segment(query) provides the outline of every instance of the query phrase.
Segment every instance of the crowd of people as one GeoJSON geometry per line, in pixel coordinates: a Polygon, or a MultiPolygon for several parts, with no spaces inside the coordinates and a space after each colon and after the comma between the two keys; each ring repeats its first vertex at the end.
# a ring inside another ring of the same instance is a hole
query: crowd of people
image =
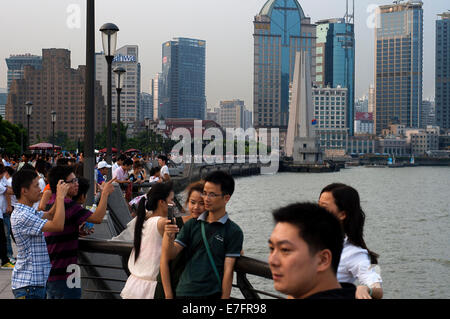
{"type": "MultiPolygon", "coordinates": [[[[244,232],[230,217],[227,206],[235,190],[235,182],[232,176],[222,171],[214,171],[202,180],[188,186],[183,216],[174,216],[174,190],[167,164],[168,159],[165,155],[158,156],[158,165],[152,166],[148,175],[144,167],[149,162],[148,158],[120,155],[112,166],[101,158],[96,159],[95,186],[83,177],[83,156],[60,157],[53,163],[44,157],[24,157],[18,162],[3,157],[0,166],[0,254],[2,269],[12,269],[12,288],[15,298],[80,299],[81,287],[68,287],[67,280],[71,273],[67,269],[78,263],[78,237],[92,233],[92,225],[101,223],[106,213],[108,196],[115,190],[113,184],[118,183],[125,192],[140,183],[149,182],[149,192],[130,201],[130,206],[137,207],[127,230],[128,234],[120,234],[115,240],[127,239],[134,243],[128,262],[129,277],[121,293],[123,299],[229,299],[231,294],[234,268],[237,258],[243,255],[244,232]],[[94,187],[98,197],[98,206],[85,207],[86,195],[90,187],[94,187]],[[17,256],[13,256],[11,240],[15,241],[17,256]],[[111,169],[112,180],[106,178],[111,169]]],[[[361,207],[358,192],[350,186],[336,183],[327,186],[319,193],[317,203],[294,203],[273,211],[275,225],[268,241],[270,254],[268,260],[275,289],[293,299],[379,299],[383,297],[382,279],[375,269],[379,256],[368,248],[364,240],[365,215],[361,207]]]]}

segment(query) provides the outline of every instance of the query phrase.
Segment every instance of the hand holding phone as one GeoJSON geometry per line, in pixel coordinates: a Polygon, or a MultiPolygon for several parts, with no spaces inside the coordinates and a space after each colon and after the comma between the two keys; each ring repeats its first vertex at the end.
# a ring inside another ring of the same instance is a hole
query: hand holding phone
{"type": "Polygon", "coordinates": [[[172,221],[171,222],[171,224],[174,224],[174,205],[172,204],[168,204],[168,212],[167,216],[168,220],[172,221]]]}

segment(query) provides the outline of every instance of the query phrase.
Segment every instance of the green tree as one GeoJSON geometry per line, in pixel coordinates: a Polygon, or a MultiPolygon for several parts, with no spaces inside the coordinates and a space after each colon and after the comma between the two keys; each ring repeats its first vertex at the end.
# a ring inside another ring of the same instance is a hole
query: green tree
{"type": "Polygon", "coordinates": [[[16,125],[9,122],[5,120],[0,116],[0,148],[4,153],[12,155],[15,154],[20,154],[22,150],[22,145],[24,150],[28,149],[25,144],[27,140],[27,136],[25,128],[20,124],[16,125]]]}

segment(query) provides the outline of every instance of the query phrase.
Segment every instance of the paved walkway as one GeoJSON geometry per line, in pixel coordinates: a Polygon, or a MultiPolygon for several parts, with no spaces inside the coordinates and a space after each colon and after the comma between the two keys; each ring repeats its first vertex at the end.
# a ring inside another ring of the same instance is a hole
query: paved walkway
{"type": "MultiPolygon", "coordinates": [[[[6,270],[0,269],[0,299],[14,299],[14,297],[11,290],[11,280],[12,270],[6,270]]],[[[14,256],[16,256],[16,248],[13,242],[13,246],[14,256]]]]}

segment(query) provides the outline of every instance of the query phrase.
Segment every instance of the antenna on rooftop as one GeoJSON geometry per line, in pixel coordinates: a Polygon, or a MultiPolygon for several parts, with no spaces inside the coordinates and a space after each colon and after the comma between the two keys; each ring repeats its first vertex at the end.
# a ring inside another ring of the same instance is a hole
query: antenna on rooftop
{"type": "Polygon", "coordinates": [[[346,23],[354,23],[354,19],[355,5],[355,1],[353,0],[353,7],[351,15],[349,12],[349,5],[348,0],[346,0],[346,13],[344,18],[346,23]]]}

